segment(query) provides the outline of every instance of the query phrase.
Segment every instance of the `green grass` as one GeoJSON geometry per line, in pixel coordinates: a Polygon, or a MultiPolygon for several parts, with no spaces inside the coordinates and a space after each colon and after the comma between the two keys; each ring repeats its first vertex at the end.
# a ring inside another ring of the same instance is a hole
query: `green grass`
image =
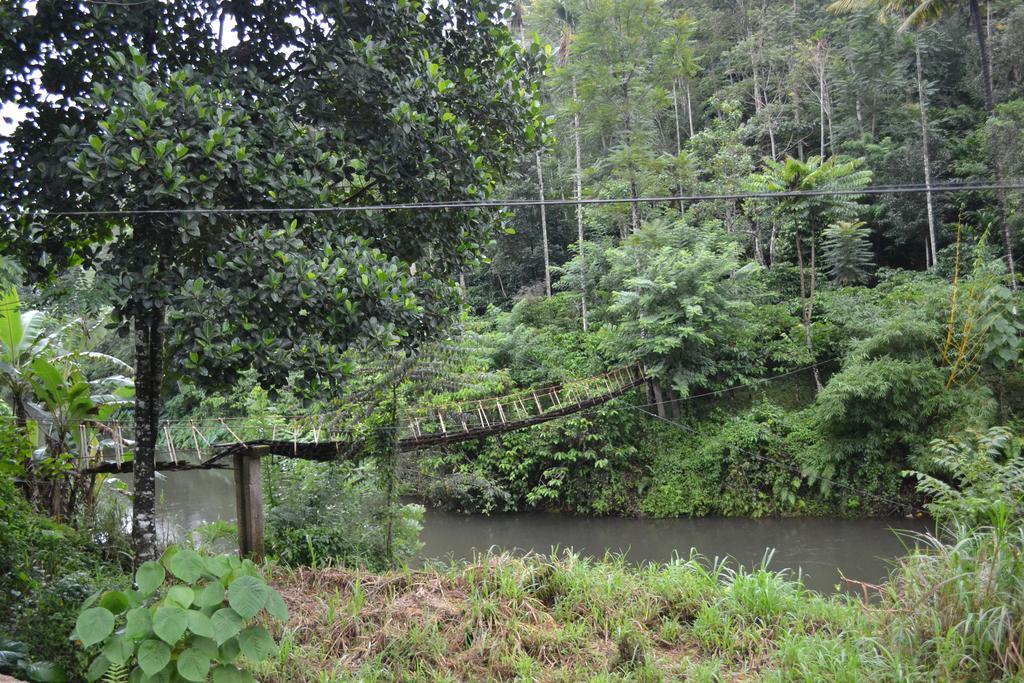
{"type": "Polygon", "coordinates": [[[782,573],[762,568],[743,572],[696,558],[636,568],[613,556],[597,562],[567,553],[556,557],[485,555],[470,563],[383,574],[361,573],[345,569],[270,569],[293,614],[282,631],[282,656],[257,672],[264,681],[442,681],[449,680],[558,681],[765,680],[769,681],[1022,680],[1022,626],[1024,622],[1024,531],[988,529],[962,533],[952,545],[927,537],[928,549],[903,558],[888,582],[870,603],[849,595],[821,596],[782,573]]]}

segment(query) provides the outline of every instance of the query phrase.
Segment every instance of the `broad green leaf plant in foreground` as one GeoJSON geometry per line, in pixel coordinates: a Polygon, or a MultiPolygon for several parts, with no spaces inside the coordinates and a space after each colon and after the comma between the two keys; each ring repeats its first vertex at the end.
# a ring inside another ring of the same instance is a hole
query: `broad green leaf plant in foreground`
{"type": "Polygon", "coordinates": [[[72,638],[94,655],[87,672],[87,680],[180,681],[230,683],[254,680],[244,665],[258,663],[276,652],[278,646],[264,624],[264,614],[281,622],[288,620],[288,610],[281,596],[264,581],[254,563],[231,556],[204,556],[192,550],[172,546],[159,560],[144,562],[135,573],[135,591],[109,591],[92,596],[80,611],[72,638]]]}

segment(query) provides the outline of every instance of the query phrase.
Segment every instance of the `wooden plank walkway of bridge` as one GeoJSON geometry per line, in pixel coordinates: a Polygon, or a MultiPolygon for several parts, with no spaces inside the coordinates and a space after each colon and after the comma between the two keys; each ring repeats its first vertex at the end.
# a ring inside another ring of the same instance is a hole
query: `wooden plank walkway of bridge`
{"type": "MultiPolygon", "coordinates": [[[[406,452],[438,447],[497,435],[527,428],[599,406],[643,384],[646,379],[640,366],[627,366],[600,375],[518,392],[498,397],[418,407],[404,413],[399,421],[398,450],[406,452]]],[[[361,444],[332,432],[327,416],[307,416],[297,420],[290,431],[290,438],[275,438],[279,430],[275,427],[269,435],[253,438],[238,436],[226,419],[216,418],[210,421],[221,435],[231,435],[232,441],[213,442],[195,423],[186,434],[175,438],[174,433],[166,424],[162,430],[161,453],[165,459],[156,461],[156,469],[160,471],[231,468],[231,456],[258,446],[268,454],[318,461],[358,458],[361,444]],[[188,455],[196,455],[196,461],[187,460],[188,455]]],[[[133,471],[132,461],[122,456],[132,446],[119,425],[105,425],[106,445],[81,471],[88,473],[125,473],[133,471]],[[110,453],[119,456],[110,461],[104,458],[110,453]]]]}

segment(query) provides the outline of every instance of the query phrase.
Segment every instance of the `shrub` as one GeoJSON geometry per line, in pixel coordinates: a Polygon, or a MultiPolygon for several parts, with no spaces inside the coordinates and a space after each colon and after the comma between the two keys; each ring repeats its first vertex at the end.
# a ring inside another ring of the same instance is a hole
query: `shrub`
{"type": "Polygon", "coordinates": [[[1022,440],[1005,427],[994,427],[986,431],[970,430],[947,440],[937,439],[931,443],[931,458],[927,464],[931,473],[908,471],[904,474],[918,477],[918,490],[930,497],[931,501],[927,505],[929,512],[942,522],[957,522],[971,526],[986,523],[995,524],[1005,518],[1018,525],[1024,522],[1024,456],[1022,452],[1022,440]]]}
{"type": "Polygon", "coordinates": [[[15,636],[33,660],[53,662],[56,668],[64,670],[72,680],[80,680],[85,663],[65,636],[72,630],[78,607],[87,596],[97,591],[122,585],[125,581],[118,563],[105,560],[97,542],[88,530],[75,530],[34,512],[10,480],[0,477],[0,632],[15,636]]]}
{"type": "Polygon", "coordinates": [[[795,454],[805,447],[805,430],[797,414],[789,413],[769,402],[765,401],[740,414],[704,423],[693,433],[685,433],[675,428],[652,430],[648,448],[656,455],[652,469],[653,484],[642,502],[644,511],[655,516],[698,515],[744,515],[791,514],[823,511],[823,506],[816,494],[805,485],[799,461],[795,454]]]}
{"type": "Polygon", "coordinates": [[[877,613],[888,636],[890,655],[917,662],[931,674],[930,680],[995,681],[1020,681],[1024,673],[1024,659],[1020,649],[1024,639],[1024,529],[1003,519],[996,526],[973,529],[962,526],[950,530],[948,543],[933,536],[919,536],[917,540],[921,548],[902,559],[882,592],[881,608],[877,613]]]}
{"type": "Polygon", "coordinates": [[[423,461],[436,472],[455,475],[454,485],[431,487],[431,501],[439,505],[466,511],[489,512],[497,510],[558,508],[584,514],[634,513],[636,493],[646,468],[647,458],[638,448],[645,419],[638,411],[624,409],[621,403],[614,401],[592,411],[579,413],[525,430],[466,444],[423,461]]]}
{"type": "Polygon", "coordinates": [[[268,630],[254,619],[264,612],[281,621],[288,619],[287,607],[278,593],[267,585],[252,562],[231,556],[203,556],[194,551],[171,546],[159,562],[145,562],[135,573],[136,591],[109,591],[92,596],[85,604],[76,621],[73,638],[92,651],[98,651],[87,671],[87,679],[92,682],[102,677],[156,680],[181,679],[198,682],[212,678],[216,683],[253,680],[250,673],[237,665],[240,654],[248,663],[257,663],[274,654],[277,646],[268,630]]]}
{"type": "Polygon", "coordinates": [[[35,683],[63,683],[66,679],[63,669],[53,663],[34,661],[30,656],[28,646],[24,643],[0,637],[0,673],[15,676],[21,679],[35,683]]]}
{"type": "Polygon", "coordinates": [[[378,570],[387,567],[393,559],[398,562],[410,560],[418,550],[423,510],[419,505],[398,505],[389,513],[389,502],[381,487],[378,468],[369,463],[355,467],[348,463],[318,463],[289,461],[270,465],[279,469],[267,480],[272,481],[270,498],[271,508],[267,515],[267,552],[285,564],[310,566],[328,564],[363,566],[378,570]],[[389,520],[392,528],[391,558],[389,558],[386,537],[389,520]]]}

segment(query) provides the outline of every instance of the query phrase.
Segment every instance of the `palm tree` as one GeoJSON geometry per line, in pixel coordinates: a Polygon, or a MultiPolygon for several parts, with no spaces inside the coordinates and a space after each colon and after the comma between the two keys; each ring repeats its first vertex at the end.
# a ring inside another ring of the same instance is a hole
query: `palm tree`
{"type": "MultiPolygon", "coordinates": [[[[574,72],[570,76],[571,83],[572,117],[572,129],[575,152],[575,171],[574,178],[575,184],[576,214],[578,237],[579,256],[585,268],[584,253],[584,231],[582,197],[582,163],[580,129],[580,115],[576,76],[574,72]]],[[[562,23],[558,53],[558,66],[569,71],[571,56],[571,48],[575,32],[575,17],[563,3],[556,6],[556,12],[562,23]]],[[[583,331],[587,332],[588,324],[585,284],[584,278],[584,286],[581,292],[581,314],[583,331]]]]}
{"type": "Polygon", "coordinates": [[[551,283],[549,249],[546,212],[544,180],[541,152],[538,150],[535,155],[540,204],[540,212],[542,235],[544,273],[545,293],[546,297],[551,298],[551,283]]]}
{"type": "MultiPolygon", "coordinates": [[[[668,37],[663,41],[661,58],[663,62],[662,67],[666,76],[671,79],[676,148],[676,164],[682,163],[683,155],[679,100],[679,85],[682,80],[685,95],[686,117],[688,124],[688,139],[694,137],[694,132],[691,95],[691,81],[700,70],[699,60],[694,52],[692,42],[693,33],[696,22],[684,13],[671,24],[668,37]]],[[[678,187],[679,195],[683,194],[681,183],[678,187]]],[[[683,202],[680,200],[680,212],[684,210],[683,202]]]]}
{"type": "MultiPolygon", "coordinates": [[[[793,195],[778,199],[774,211],[783,224],[793,232],[795,253],[800,277],[802,320],[807,348],[812,360],[815,354],[812,333],[812,320],[817,278],[817,235],[829,225],[839,221],[855,219],[860,210],[856,195],[847,194],[793,195]],[[809,263],[805,263],[805,240],[809,246],[809,263]]],[[[782,161],[766,160],[764,171],[751,177],[749,185],[756,192],[802,192],[861,189],[871,182],[871,171],[861,168],[862,160],[841,160],[836,157],[824,159],[818,155],[803,161],[789,157],[782,161]]],[[[822,385],[818,369],[814,366],[813,373],[817,388],[821,391],[822,385]]]]}
{"type": "MultiPolygon", "coordinates": [[[[545,295],[550,298],[551,294],[551,286],[550,265],[546,207],[544,203],[545,197],[542,157],[541,150],[538,149],[535,154],[536,167],[542,236],[542,247],[544,271],[545,295]]],[[[518,33],[518,40],[521,46],[527,47],[527,41],[525,32],[527,5],[522,1],[512,2],[509,23],[509,30],[518,33]]]]}
{"type": "MultiPolygon", "coordinates": [[[[976,35],[981,65],[985,105],[987,112],[992,113],[995,107],[991,69],[991,59],[987,43],[987,31],[981,12],[978,0],[967,0],[967,4],[976,35]]],[[[900,27],[900,30],[906,30],[912,27],[920,26],[930,21],[936,20],[962,7],[963,0],[922,0],[914,4],[913,8],[900,27]]],[[[905,0],[887,0],[887,2],[895,2],[902,5],[905,0]]]]}

